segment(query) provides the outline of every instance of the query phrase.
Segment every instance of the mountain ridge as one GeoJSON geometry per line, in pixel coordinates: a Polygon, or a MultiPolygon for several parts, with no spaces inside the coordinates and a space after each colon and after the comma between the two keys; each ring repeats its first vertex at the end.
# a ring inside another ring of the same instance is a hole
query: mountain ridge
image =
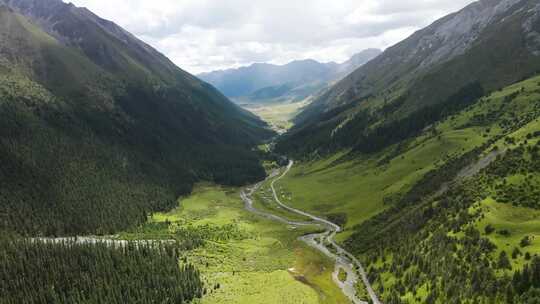
{"type": "MultiPolygon", "coordinates": [[[[322,103],[334,102],[341,105],[341,98],[355,93],[351,88],[346,88],[352,82],[359,86],[364,77],[382,77],[383,85],[393,85],[392,79],[397,76],[395,70],[399,73],[404,70],[408,73],[419,73],[436,64],[447,62],[464,53],[477,39],[478,33],[491,23],[493,18],[507,11],[517,4],[527,2],[522,0],[483,0],[473,3],[459,11],[439,19],[427,27],[416,32],[408,38],[386,50],[381,57],[354,72],[335,87],[336,92],[324,97],[314,103],[313,108],[322,103]],[[375,66],[382,71],[373,74],[375,66]]],[[[368,89],[361,95],[368,96],[372,91],[368,89]]]]}
{"type": "MultiPolygon", "coordinates": [[[[312,59],[296,60],[283,65],[276,65],[265,63],[255,63],[249,66],[232,69],[223,70],[199,74],[199,77],[215,86],[227,96],[238,100],[245,99],[253,101],[252,95],[256,95],[259,90],[265,90],[287,85],[293,89],[300,89],[303,87],[313,87],[309,90],[310,95],[327,86],[368,61],[380,54],[382,52],[377,49],[368,49],[356,54],[348,60],[340,64],[334,62],[322,63],[312,59]]],[[[300,94],[296,96],[292,94],[297,99],[301,100],[309,94],[300,94]]]]}

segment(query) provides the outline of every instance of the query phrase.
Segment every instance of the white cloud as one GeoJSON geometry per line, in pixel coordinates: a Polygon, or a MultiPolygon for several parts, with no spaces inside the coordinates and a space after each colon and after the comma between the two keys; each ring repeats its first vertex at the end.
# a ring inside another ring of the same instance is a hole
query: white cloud
{"type": "Polygon", "coordinates": [[[471,0],[256,0],[71,0],[75,5],[87,7],[100,16],[115,22],[164,53],[183,69],[193,73],[241,66],[256,62],[286,63],[292,60],[311,58],[321,61],[344,61],[357,52],[369,47],[386,48],[405,38],[413,32],[444,16],[474,1],[471,0]]]}

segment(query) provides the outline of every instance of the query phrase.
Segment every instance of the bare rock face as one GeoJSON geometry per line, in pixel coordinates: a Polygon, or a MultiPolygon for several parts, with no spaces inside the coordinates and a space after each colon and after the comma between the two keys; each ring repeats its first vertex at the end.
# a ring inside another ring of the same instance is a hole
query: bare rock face
{"type": "Polygon", "coordinates": [[[524,7],[519,5],[524,0],[482,0],[468,6],[460,11],[437,21],[423,30],[419,31],[402,43],[407,49],[400,50],[403,54],[400,59],[406,62],[412,62],[417,64],[417,69],[421,70],[442,62],[450,60],[465,53],[477,40],[488,26],[494,23],[504,21],[504,19],[515,13],[520,12],[524,7]]]}
{"type": "Polygon", "coordinates": [[[433,49],[432,53],[422,61],[420,67],[426,67],[440,62],[445,60],[449,60],[464,53],[476,41],[479,36],[490,23],[496,21],[498,17],[505,14],[511,7],[521,0],[504,0],[500,1],[488,0],[484,0],[473,4],[439,23],[434,24],[433,34],[422,37],[417,49],[412,54],[420,53],[426,49],[433,49]]]}
{"type": "Polygon", "coordinates": [[[536,56],[540,56],[540,3],[539,3],[529,10],[530,17],[526,19],[523,25],[523,30],[526,36],[526,41],[528,50],[536,56]]]}

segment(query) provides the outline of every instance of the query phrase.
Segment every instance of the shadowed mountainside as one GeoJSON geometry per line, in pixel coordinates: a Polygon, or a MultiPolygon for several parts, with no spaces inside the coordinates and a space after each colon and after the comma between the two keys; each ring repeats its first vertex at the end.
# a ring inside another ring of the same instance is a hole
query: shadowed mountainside
{"type": "Polygon", "coordinates": [[[251,148],[261,140],[273,135],[258,118],[234,105],[211,86],[183,71],[158,52],[113,23],[100,18],[89,11],[58,0],[5,0],[0,8],[0,178],[2,185],[0,200],[0,228],[24,233],[53,235],[60,234],[110,233],[145,220],[147,212],[174,207],[177,196],[189,193],[194,182],[202,180],[238,186],[264,177],[264,171],[251,148]]]}

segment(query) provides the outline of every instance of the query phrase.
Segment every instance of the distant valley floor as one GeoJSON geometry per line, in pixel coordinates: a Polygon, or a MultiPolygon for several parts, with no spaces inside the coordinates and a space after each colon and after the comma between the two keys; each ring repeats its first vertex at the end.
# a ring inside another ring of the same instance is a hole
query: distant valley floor
{"type": "Polygon", "coordinates": [[[284,133],[293,126],[292,119],[305,107],[310,103],[310,99],[298,102],[284,102],[262,103],[258,103],[242,104],[241,106],[259,117],[270,125],[272,129],[280,134],[284,133]]]}

